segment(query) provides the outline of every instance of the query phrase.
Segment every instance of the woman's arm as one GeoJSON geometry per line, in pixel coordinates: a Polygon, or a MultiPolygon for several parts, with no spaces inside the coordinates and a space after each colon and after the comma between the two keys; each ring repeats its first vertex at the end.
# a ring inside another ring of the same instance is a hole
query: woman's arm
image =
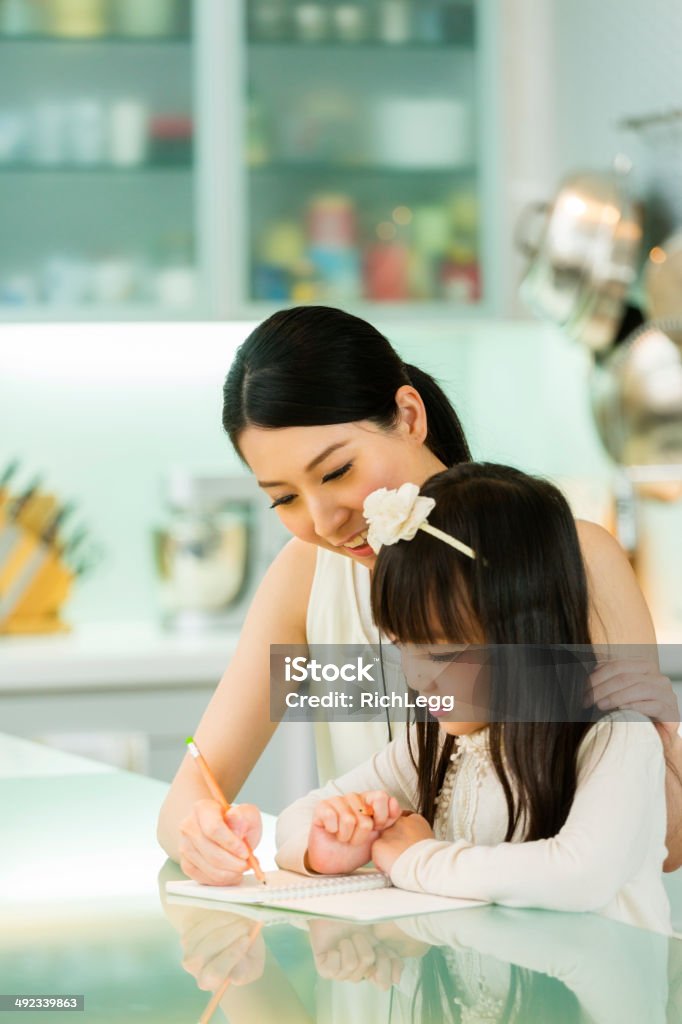
{"type": "Polygon", "coordinates": [[[590,594],[590,630],[594,644],[623,645],[623,656],[627,655],[628,646],[635,645],[633,651],[648,662],[648,667],[634,674],[625,672],[609,678],[610,673],[596,673],[599,683],[595,690],[595,700],[605,698],[611,701],[611,707],[626,707],[657,720],[667,762],[666,793],[668,828],[666,839],[668,855],[664,864],[664,871],[672,871],[682,866],[682,740],[677,733],[679,723],[677,702],[669,679],[660,675],[656,635],[651,616],[632,569],[620,545],[607,531],[593,523],[577,520],[576,525],[587,571],[590,594]]]}
{"type": "MultiPolygon", "coordinates": [[[[575,797],[564,827],[551,839],[479,847],[461,839],[450,843],[426,838],[397,853],[389,828],[372,846],[373,860],[399,887],[442,895],[478,898],[511,906],[573,911],[594,911],[606,906],[643,865],[651,843],[660,843],[660,862],[664,857],[663,759],[660,741],[648,721],[605,721],[594,727],[586,740],[575,797]],[[383,855],[386,851],[394,860],[386,865],[383,855]]],[[[658,906],[649,892],[644,912],[659,927],[667,927],[662,891],[658,906]]],[[[403,828],[403,818],[394,827],[397,832],[403,828]]]]}
{"type": "MultiPolygon", "coordinates": [[[[254,598],[242,629],[236,653],[224,674],[194,734],[198,744],[229,801],[235,798],[276,728],[270,720],[270,644],[305,644],[307,606],[314,572],[317,549],[294,538],[281,551],[268,570],[254,598]]],[[[231,834],[222,821],[217,804],[206,800],[208,793],[191,757],[187,755],[180,766],[161,809],[157,833],[160,844],[174,861],[181,861],[183,837],[200,845],[204,833],[215,833],[216,847],[230,848],[231,834]]],[[[220,859],[219,850],[211,848],[202,855],[220,859]]]]}
{"type": "Polygon", "coordinates": [[[576,526],[588,578],[590,605],[590,633],[594,644],[650,645],[655,657],[656,643],[656,634],[651,616],[631,566],[621,546],[606,530],[596,524],[587,521],[577,520],[576,526]]]}

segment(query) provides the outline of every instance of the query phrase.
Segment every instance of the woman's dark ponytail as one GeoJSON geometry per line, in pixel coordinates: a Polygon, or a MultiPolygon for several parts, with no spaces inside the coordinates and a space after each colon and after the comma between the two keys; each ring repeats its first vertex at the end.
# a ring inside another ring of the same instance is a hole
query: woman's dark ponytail
{"type": "Polygon", "coordinates": [[[404,363],[384,335],[365,320],[331,307],[304,306],[278,311],[258,326],[239,348],[224,384],[223,426],[238,453],[241,432],[249,425],[270,429],[355,422],[368,419],[385,430],[394,426],[399,416],[394,396],[400,387],[410,383],[420,393],[425,405],[428,423],[427,447],[448,467],[471,459],[463,428],[446,395],[432,377],[416,367],[404,363]]]}

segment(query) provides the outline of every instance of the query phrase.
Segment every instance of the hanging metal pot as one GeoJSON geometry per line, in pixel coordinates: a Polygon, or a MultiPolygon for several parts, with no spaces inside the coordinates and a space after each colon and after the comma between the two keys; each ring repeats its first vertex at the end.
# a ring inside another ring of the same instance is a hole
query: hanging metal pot
{"type": "Polygon", "coordinates": [[[635,331],[604,358],[595,360],[591,374],[591,401],[595,420],[600,437],[607,451],[616,462],[625,466],[646,466],[669,467],[682,465],[682,318],[648,322],[635,331]]]}
{"type": "Polygon", "coordinates": [[[615,170],[609,173],[580,173],[571,175],[562,184],[552,204],[534,204],[524,211],[517,232],[516,244],[529,258],[529,265],[521,285],[521,296],[530,309],[539,316],[561,326],[570,336],[586,345],[594,352],[602,352],[608,349],[616,336],[623,313],[627,294],[635,278],[642,235],[641,214],[627,194],[622,171],[615,170]]]}

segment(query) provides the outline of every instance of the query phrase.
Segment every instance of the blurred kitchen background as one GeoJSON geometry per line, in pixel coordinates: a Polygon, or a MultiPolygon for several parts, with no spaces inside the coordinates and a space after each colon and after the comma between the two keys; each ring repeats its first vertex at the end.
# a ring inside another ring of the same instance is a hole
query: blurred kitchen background
{"type": "MultiPolygon", "coordinates": [[[[439,377],[460,410],[475,455],[552,476],[563,486],[577,513],[613,529],[630,553],[663,643],[682,646],[682,243],[675,237],[682,228],[682,6],[671,0],[126,0],[0,0],[0,474],[0,729],[169,779],[232,651],[249,597],[284,536],[220,431],[221,385],[236,347],[259,319],[287,303],[322,302],[360,313],[384,331],[402,354],[439,377]]],[[[312,774],[311,745],[302,725],[281,727],[243,794],[275,812],[312,774]]],[[[671,655],[666,669],[682,681],[682,657],[671,655]]]]}

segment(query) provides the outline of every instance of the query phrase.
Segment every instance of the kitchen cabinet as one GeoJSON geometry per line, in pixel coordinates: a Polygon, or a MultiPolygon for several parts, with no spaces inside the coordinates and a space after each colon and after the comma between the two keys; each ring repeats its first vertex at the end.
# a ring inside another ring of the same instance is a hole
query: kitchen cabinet
{"type": "Polygon", "coordinates": [[[147,0],[143,6],[130,0],[1,0],[0,181],[4,196],[0,250],[0,316],[6,320],[253,319],[287,303],[322,302],[370,314],[467,315],[494,311],[496,284],[490,258],[499,176],[493,144],[496,98],[493,78],[494,4],[462,0],[193,0],[147,0]]]}

